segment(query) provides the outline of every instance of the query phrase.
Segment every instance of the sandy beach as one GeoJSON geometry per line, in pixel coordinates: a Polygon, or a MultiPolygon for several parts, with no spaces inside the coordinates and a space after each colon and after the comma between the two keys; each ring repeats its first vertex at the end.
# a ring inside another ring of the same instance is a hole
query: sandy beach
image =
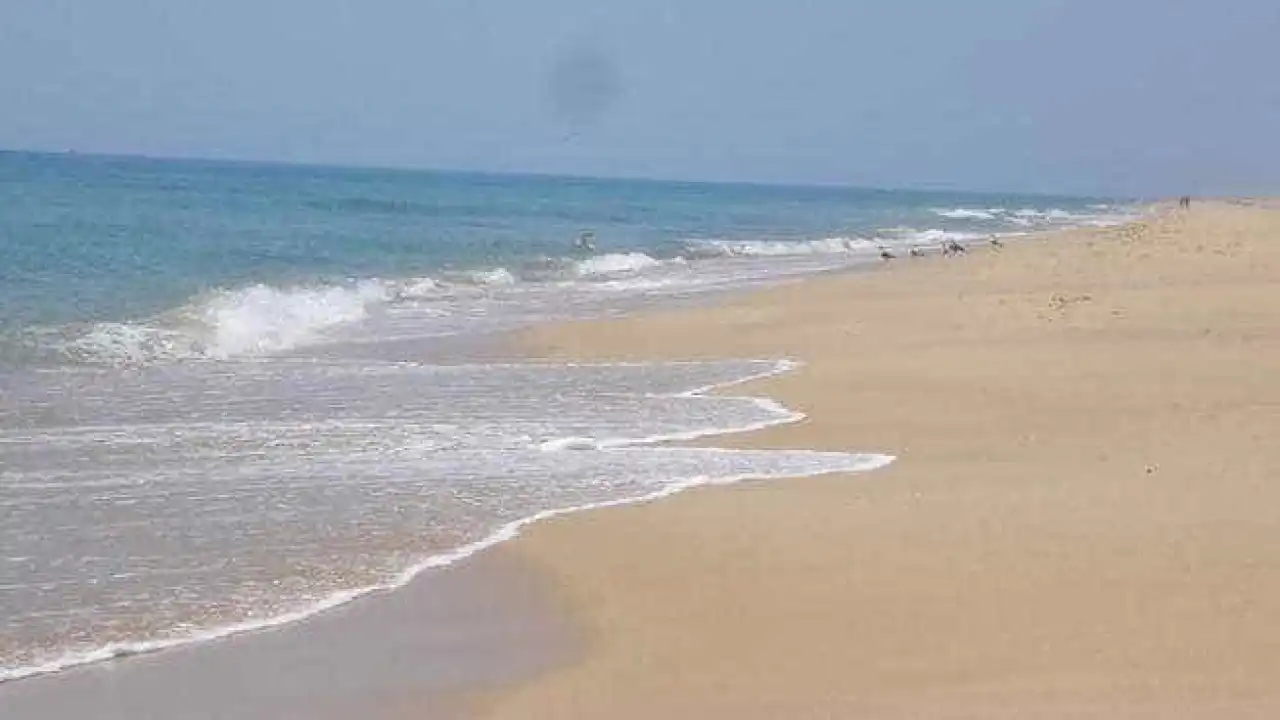
{"type": "Polygon", "coordinates": [[[1280,472],[1280,212],[1257,205],[1197,202],[1189,213],[1163,209],[1148,221],[1122,228],[1077,231],[952,258],[900,259],[873,270],[776,287],[715,306],[537,329],[519,338],[537,356],[583,359],[792,357],[806,365],[792,374],[732,390],[771,396],[809,415],[802,423],[714,441],[716,445],[876,451],[899,456],[890,468],[871,473],[695,490],[658,503],[586,513],[541,524],[500,550],[547,574],[591,638],[581,659],[484,701],[480,714],[490,718],[804,718],[1274,718],[1280,712],[1280,472]]]}

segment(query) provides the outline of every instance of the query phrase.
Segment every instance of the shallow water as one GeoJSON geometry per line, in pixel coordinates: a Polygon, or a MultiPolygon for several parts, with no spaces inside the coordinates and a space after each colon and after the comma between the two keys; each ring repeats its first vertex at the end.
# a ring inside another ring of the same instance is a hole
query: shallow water
{"type": "Polygon", "coordinates": [[[768,478],[873,467],[877,456],[803,452],[749,452],[649,446],[653,441],[763,426],[793,419],[793,414],[765,400],[699,395],[696,390],[783,369],[769,361],[643,365],[476,365],[451,367],[396,363],[279,360],[248,363],[193,363],[137,369],[86,369],[32,373],[7,395],[0,417],[7,543],[0,561],[0,663],[16,675],[24,668],[52,667],[286,617],[342,601],[371,588],[394,586],[437,556],[485,539],[509,523],[554,510],[647,496],[692,484],[744,477],[768,478]]]}

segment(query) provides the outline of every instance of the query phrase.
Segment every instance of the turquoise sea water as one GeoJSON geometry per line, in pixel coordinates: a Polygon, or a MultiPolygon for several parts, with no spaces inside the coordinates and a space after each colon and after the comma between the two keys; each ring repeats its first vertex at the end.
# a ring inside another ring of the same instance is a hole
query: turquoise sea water
{"type": "Polygon", "coordinates": [[[757,243],[780,256],[823,252],[818,242],[830,238],[886,238],[904,230],[1011,231],[1051,223],[1051,217],[1011,213],[1059,211],[1061,220],[1105,215],[1097,199],[1056,198],[529,177],[2,153],[0,162],[0,326],[13,344],[17,330],[148,318],[215,291],[232,291],[260,283],[279,288],[338,284],[352,280],[437,277],[443,271],[507,268],[519,279],[574,279],[568,267],[558,276],[548,262],[572,256],[572,240],[585,230],[594,231],[599,254],[640,252],[657,259],[706,254],[697,241],[741,242],[744,255],[757,243]],[[984,216],[988,207],[1010,211],[995,217],[984,216]]]}
{"type": "Polygon", "coordinates": [[[661,447],[660,442],[792,421],[798,416],[768,400],[704,395],[701,390],[789,368],[772,358],[705,363],[583,365],[426,362],[451,342],[539,321],[616,313],[667,302],[695,302],[723,291],[879,262],[880,252],[935,251],[942,240],[978,241],[990,234],[1119,221],[1130,210],[1104,199],[577,179],[0,153],[0,544],[0,681],[291,620],[375,590],[396,587],[415,574],[506,537],[528,517],[664,494],[696,484],[871,469],[889,460],[875,453],[745,452],[661,447]],[[574,247],[583,231],[594,233],[595,248],[574,247]]]}

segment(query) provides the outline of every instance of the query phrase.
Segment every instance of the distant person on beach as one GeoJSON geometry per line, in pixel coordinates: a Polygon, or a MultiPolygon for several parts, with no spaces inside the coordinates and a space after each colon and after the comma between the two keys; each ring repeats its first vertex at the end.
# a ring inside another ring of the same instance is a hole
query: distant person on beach
{"type": "Polygon", "coordinates": [[[1180,209],[1189,210],[1191,205],[1191,196],[1182,196],[1179,201],[1179,205],[1180,209]]]}
{"type": "Polygon", "coordinates": [[[583,231],[574,242],[574,247],[576,250],[593,253],[596,250],[594,233],[589,231],[583,231]]]}

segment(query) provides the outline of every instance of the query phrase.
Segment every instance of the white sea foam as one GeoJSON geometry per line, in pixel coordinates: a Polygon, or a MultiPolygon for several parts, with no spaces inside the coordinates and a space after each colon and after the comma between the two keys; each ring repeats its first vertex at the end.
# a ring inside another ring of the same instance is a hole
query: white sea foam
{"type": "Polygon", "coordinates": [[[486,269],[451,271],[443,271],[436,280],[437,285],[443,288],[474,287],[502,287],[516,284],[520,279],[504,266],[486,269]]]}
{"type": "Polygon", "coordinates": [[[410,301],[436,298],[441,291],[441,284],[432,278],[424,277],[422,278],[412,278],[391,284],[391,297],[395,300],[406,300],[410,301]]]}
{"type": "Polygon", "coordinates": [[[328,327],[363,319],[372,304],[384,302],[388,299],[387,289],[382,283],[369,281],[350,287],[303,288],[284,290],[265,285],[257,285],[235,291],[218,293],[197,307],[193,313],[202,327],[196,332],[203,339],[208,356],[219,358],[259,355],[289,349],[313,338],[328,327]]]}
{"type": "Polygon", "coordinates": [[[691,240],[686,242],[686,250],[692,256],[705,258],[726,257],[757,258],[856,253],[861,252],[870,252],[876,249],[876,245],[869,241],[857,238],[832,237],[812,240],[788,241],[748,240],[691,240]]]}
{"type": "Polygon", "coordinates": [[[661,291],[695,289],[699,284],[686,277],[661,277],[657,278],[633,277],[594,283],[586,288],[588,290],[607,293],[649,293],[661,291]]]}
{"type": "Polygon", "coordinates": [[[1004,219],[1008,222],[1024,226],[1036,224],[1049,224],[1069,222],[1078,216],[1061,209],[1055,209],[1042,210],[1034,208],[1021,208],[1008,214],[1004,219]]]}
{"type": "Polygon", "coordinates": [[[1073,227],[1110,227],[1137,219],[1141,214],[1135,210],[1112,205],[1096,204],[1088,206],[1091,212],[1073,212],[1058,208],[1051,208],[1044,210],[1032,208],[1020,208],[1004,218],[1009,223],[1023,227],[1041,227],[1050,228],[1073,227]]]}
{"type": "Polygon", "coordinates": [[[978,209],[966,208],[956,208],[952,209],[936,208],[931,211],[938,216],[950,219],[989,220],[995,219],[997,215],[1006,211],[1002,208],[978,209]]]}
{"type": "Polygon", "coordinates": [[[599,441],[593,438],[572,436],[573,437],[562,437],[543,441],[536,444],[537,449],[547,452],[556,452],[566,450],[596,450],[602,447],[599,441]]]}
{"type": "MultiPolygon", "coordinates": [[[[331,592],[318,599],[266,618],[258,618],[190,632],[182,631],[147,640],[115,642],[35,662],[25,666],[0,669],[0,682],[59,671],[74,666],[167,649],[289,623],[372,593],[398,589],[425,570],[445,566],[516,536],[525,526],[543,519],[589,509],[656,500],[696,486],[752,480],[874,470],[893,461],[888,455],[828,452],[703,450],[658,446],[667,442],[743,431],[797,421],[804,416],[766,398],[738,398],[756,409],[736,422],[721,418],[720,424],[632,437],[624,435],[593,437],[570,435],[547,439],[534,447],[550,453],[572,452],[575,457],[599,456],[611,463],[626,463],[643,458],[657,459],[656,466],[686,467],[691,458],[702,458],[695,467],[706,467],[705,472],[674,476],[665,483],[624,485],[632,490],[619,497],[578,496],[579,501],[532,512],[496,525],[479,539],[420,560],[378,582],[331,592]]],[[[560,397],[566,392],[583,392],[581,382],[613,384],[617,379],[629,383],[649,378],[663,388],[687,387],[687,378],[701,377],[712,364],[701,363],[560,366],[571,372],[544,376],[550,398],[560,397]]],[[[392,399],[401,395],[384,384],[398,372],[415,372],[413,367],[387,366],[315,368],[303,364],[306,373],[318,373],[328,392],[351,392],[356,379],[392,399]]],[[[749,364],[760,371],[739,371],[736,375],[691,389],[636,397],[651,397],[655,402],[685,404],[718,389],[787,371],[797,366],[791,361],[749,364]]],[[[184,421],[174,436],[162,425],[147,426],[175,439],[204,446],[200,433],[218,431],[219,424],[204,426],[202,416],[208,410],[210,420],[225,422],[225,414],[239,408],[214,401],[208,408],[174,409],[184,421]]],[[[332,425],[335,430],[350,426],[364,412],[381,412],[381,401],[364,393],[351,396],[357,415],[332,425]]],[[[465,368],[442,368],[434,386],[454,393],[459,381],[469,377],[465,368]]],[[[492,366],[493,370],[517,374],[507,380],[541,376],[538,366],[517,366],[492,366]]],[[[136,414],[162,421],[146,411],[137,400],[130,400],[117,409],[131,414],[115,418],[117,423],[136,414]]],[[[287,394],[290,403],[329,403],[324,397],[298,396],[287,394]]],[[[735,399],[718,393],[705,401],[730,408],[735,399]]],[[[247,440],[261,439],[261,431],[246,427],[240,434],[247,440]]],[[[688,419],[704,425],[710,417],[696,409],[688,419]]],[[[460,427],[429,425],[432,432],[455,433],[460,427]]],[[[577,461],[566,458],[551,461],[553,468],[577,461]]],[[[260,393],[251,382],[246,391],[257,399],[260,393]]],[[[142,381],[134,392],[146,392],[150,384],[142,381]]],[[[398,453],[416,456],[414,448],[401,448],[398,453]]],[[[413,376],[404,378],[416,386],[421,382],[413,376]]],[[[486,372],[469,382],[490,377],[486,372]]],[[[191,388],[201,398],[206,391],[191,388]]],[[[394,455],[376,463],[379,468],[394,455]]],[[[307,473],[315,473],[314,459],[307,473]]],[[[598,399],[583,407],[598,406],[598,399]]],[[[377,425],[368,430],[380,435],[377,425]]],[[[219,484],[219,493],[230,492],[219,484]]],[[[524,383],[537,388],[542,383],[524,383]]],[[[118,389],[107,394],[115,398],[118,389]]],[[[588,397],[602,397],[588,391],[588,397]]]]}
{"type": "Polygon", "coordinates": [[[186,359],[203,356],[197,339],[176,330],[140,323],[101,322],[94,325],[81,335],[62,344],[63,352],[69,357],[78,361],[115,364],[137,364],[158,359],[186,359]]]}
{"type": "MultiPolygon", "coordinates": [[[[1038,223],[1060,224],[1075,221],[1087,221],[1098,216],[1076,213],[1058,208],[1040,209],[1029,207],[1023,207],[1017,209],[997,208],[975,209],[970,208],[938,209],[932,211],[937,215],[948,219],[971,220],[1001,220],[1014,224],[1026,226],[1038,223]]],[[[1105,205],[1091,205],[1090,209],[1096,211],[1106,210],[1112,206],[1105,205]]]]}
{"type": "MultiPolygon", "coordinates": [[[[96,324],[64,345],[66,354],[76,360],[112,364],[133,364],[156,360],[219,359],[256,356],[287,350],[314,340],[327,328],[364,319],[372,306],[389,301],[398,295],[397,289],[385,283],[371,280],[348,286],[278,288],[260,284],[234,290],[218,291],[198,298],[182,308],[145,321],[130,323],[105,322],[96,324]]],[[[426,281],[417,280],[406,291],[419,294],[427,289],[426,281]]]]}
{"type": "Polygon", "coordinates": [[[478,271],[471,273],[470,278],[471,282],[477,285],[484,286],[507,286],[515,284],[518,281],[515,275],[505,268],[500,267],[492,269],[478,271]]]}
{"type": "Polygon", "coordinates": [[[928,229],[926,230],[908,230],[901,235],[900,241],[909,245],[931,245],[953,240],[959,242],[970,241],[984,236],[978,233],[950,231],[939,229],[928,229]]]}
{"type": "Polygon", "coordinates": [[[588,278],[625,275],[632,274],[661,265],[660,261],[646,254],[638,252],[616,253],[598,255],[577,262],[573,267],[575,276],[588,278]]]}

